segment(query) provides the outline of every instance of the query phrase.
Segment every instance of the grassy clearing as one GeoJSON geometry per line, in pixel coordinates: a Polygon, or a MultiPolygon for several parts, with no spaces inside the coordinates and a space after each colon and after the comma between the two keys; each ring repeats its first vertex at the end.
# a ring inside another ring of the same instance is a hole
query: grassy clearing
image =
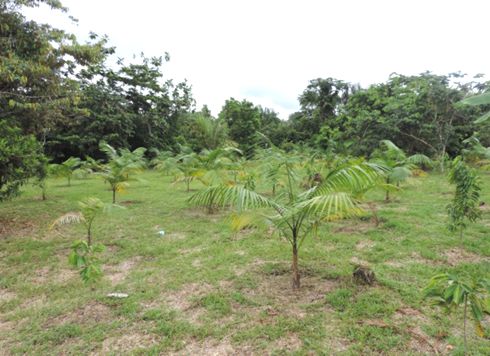
{"type": "MultiPolygon", "coordinates": [[[[458,326],[461,315],[449,316],[421,299],[420,291],[434,273],[446,271],[490,276],[490,176],[484,176],[483,199],[486,203],[482,220],[468,228],[463,241],[447,232],[445,207],[451,198],[452,189],[443,176],[435,175],[415,179],[389,204],[383,203],[383,193],[373,195],[383,222],[377,229],[368,219],[349,220],[323,225],[317,238],[307,239],[300,253],[302,284],[300,292],[292,292],[289,269],[291,247],[266,227],[232,234],[224,211],[210,216],[203,210],[188,207],[186,200],[189,196],[183,185],[171,185],[170,178],[148,171],[118,200],[127,209],[115,209],[111,214],[96,219],[93,231],[95,241],[108,247],[102,256],[105,278],[93,289],[84,285],[75,271],[69,268],[67,258],[71,244],[84,235],[83,227],[75,225],[49,231],[49,224],[60,215],[77,209],[77,201],[95,195],[108,203],[112,194],[100,179],[74,180],[69,188],[63,180],[49,180],[48,201],[41,201],[37,189],[27,187],[22,196],[0,206],[0,353],[9,354],[99,354],[220,354],[243,353],[270,354],[373,354],[462,353],[462,332],[458,326]],[[373,287],[358,287],[351,279],[353,264],[360,261],[369,264],[376,273],[379,282],[373,287]],[[130,298],[115,301],[104,297],[108,292],[126,292],[130,298]],[[158,230],[166,230],[162,238],[158,230]]],[[[472,335],[470,345],[472,354],[490,354],[490,342],[472,335]]],[[[198,183],[193,183],[192,189],[202,188],[198,183]]]]}

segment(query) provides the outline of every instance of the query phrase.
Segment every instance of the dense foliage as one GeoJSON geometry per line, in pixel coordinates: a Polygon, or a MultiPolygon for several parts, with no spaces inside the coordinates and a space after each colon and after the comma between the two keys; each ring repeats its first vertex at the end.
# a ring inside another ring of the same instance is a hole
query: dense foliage
{"type": "MultiPolygon", "coordinates": [[[[312,80],[299,97],[300,110],[285,120],[280,120],[277,113],[246,100],[228,99],[215,119],[206,106],[197,113],[191,87],[187,82],[175,83],[164,75],[164,65],[170,58],[168,54],[149,58],[143,54],[129,62],[123,59],[111,60],[117,49],[108,46],[108,38],[91,33],[89,42],[81,44],[73,35],[47,25],[27,20],[22,13],[23,7],[48,6],[54,11],[65,12],[61,2],[53,0],[5,0],[0,3],[0,114],[4,139],[9,142],[9,150],[21,152],[30,144],[31,160],[24,159],[22,173],[11,169],[2,171],[2,186],[8,186],[9,194],[13,194],[23,181],[44,166],[34,159],[36,150],[34,143],[16,139],[19,134],[35,139],[54,163],[62,163],[71,157],[105,159],[98,143],[103,141],[115,148],[133,150],[140,147],[146,148],[146,157],[153,158],[161,152],[180,153],[182,147],[188,147],[196,153],[236,144],[247,159],[253,157],[257,148],[275,146],[289,151],[296,145],[307,146],[321,152],[370,157],[382,140],[389,140],[408,155],[423,154],[441,161],[441,167],[447,156],[456,156],[467,148],[466,140],[473,136],[485,150],[490,144],[490,131],[485,116],[490,108],[487,98],[488,83],[479,76],[469,79],[461,74],[437,75],[429,72],[411,76],[392,74],[386,82],[364,88],[335,78],[319,78],[312,80]],[[476,94],[475,99],[463,100],[476,94]]],[[[12,153],[3,149],[1,165],[6,166],[13,158],[12,153]]]]}

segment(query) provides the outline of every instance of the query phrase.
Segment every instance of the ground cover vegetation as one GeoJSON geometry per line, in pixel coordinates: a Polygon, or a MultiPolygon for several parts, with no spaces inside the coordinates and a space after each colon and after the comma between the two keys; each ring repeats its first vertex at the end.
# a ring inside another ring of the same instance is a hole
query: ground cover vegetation
{"type": "Polygon", "coordinates": [[[230,97],[215,118],[206,107],[196,110],[190,84],[165,78],[162,70],[170,55],[150,59],[142,55],[131,63],[121,59],[109,67],[108,58],[116,53],[106,38],[92,34],[89,42],[81,45],[73,35],[27,19],[22,14],[23,6],[47,6],[62,13],[67,10],[56,0],[0,0],[0,349],[9,354],[77,353],[126,354],[438,354],[489,354],[490,270],[490,176],[489,83],[479,76],[470,79],[459,73],[440,75],[427,72],[413,77],[393,73],[386,82],[365,88],[332,78],[313,79],[298,99],[302,109],[283,122],[272,110],[230,97]],[[444,305],[454,313],[444,313],[428,300],[444,305]]]}

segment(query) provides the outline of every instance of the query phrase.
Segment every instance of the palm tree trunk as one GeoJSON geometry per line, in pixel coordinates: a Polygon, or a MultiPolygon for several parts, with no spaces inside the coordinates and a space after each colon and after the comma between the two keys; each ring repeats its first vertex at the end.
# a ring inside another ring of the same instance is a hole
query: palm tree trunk
{"type": "Polygon", "coordinates": [[[116,202],[116,188],[113,188],[112,191],[112,199],[113,197],[112,202],[114,205],[116,202]]]}
{"type": "Polygon", "coordinates": [[[379,219],[376,208],[375,204],[373,202],[369,202],[368,205],[370,209],[372,214],[372,218],[374,221],[376,227],[380,226],[379,225],[379,219]]]}
{"type": "MultiPolygon", "coordinates": [[[[389,187],[387,187],[385,199],[386,203],[387,202],[390,200],[389,189],[389,187]]],[[[386,180],[387,185],[388,184],[390,184],[390,180],[388,177],[386,180]]]]}
{"type": "Polygon", "coordinates": [[[187,194],[190,190],[190,180],[186,180],[187,188],[187,194]]]}
{"type": "Polygon", "coordinates": [[[293,290],[296,290],[300,288],[300,276],[298,266],[298,249],[296,239],[295,237],[293,244],[292,274],[292,286],[293,290]]]}
{"type": "Polygon", "coordinates": [[[467,295],[465,295],[464,302],[464,355],[467,355],[467,334],[466,330],[467,320],[467,295]]]}
{"type": "Polygon", "coordinates": [[[88,246],[91,246],[91,221],[88,225],[87,232],[87,242],[88,246]]]}

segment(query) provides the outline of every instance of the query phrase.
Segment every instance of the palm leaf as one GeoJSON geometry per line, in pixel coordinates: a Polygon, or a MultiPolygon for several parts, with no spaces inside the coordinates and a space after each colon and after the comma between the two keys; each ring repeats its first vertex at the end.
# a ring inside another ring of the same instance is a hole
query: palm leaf
{"type": "Polygon", "coordinates": [[[358,164],[346,164],[328,174],[325,180],[312,194],[316,196],[338,191],[349,192],[353,192],[362,191],[367,186],[372,185],[386,172],[386,168],[376,163],[363,162],[358,164]]]}
{"type": "Polygon", "coordinates": [[[481,94],[472,96],[465,99],[460,102],[460,103],[474,106],[481,105],[485,105],[490,104],[490,92],[488,92],[481,94]]]}
{"type": "Polygon", "coordinates": [[[416,154],[407,158],[406,161],[408,163],[413,164],[420,167],[421,166],[432,167],[434,162],[428,157],[426,155],[420,154],[416,154]]]}
{"type": "Polygon", "coordinates": [[[363,211],[358,205],[357,201],[353,199],[351,195],[345,192],[332,192],[327,194],[312,197],[311,199],[298,203],[294,210],[298,211],[307,216],[315,215],[316,216],[323,220],[336,220],[352,216],[360,215],[363,211]]]}
{"type": "Polygon", "coordinates": [[[242,186],[234,185],[230,186],[221,184],[223,185],[212,186],[195,194],[188,199],[190,203],[200,206],[208,206],[212,204],[219,206],[232,205],[239,211],[253,208],[270,207],[275,207],[278,205],[271,200],[251,190],[247,189],[242,186]]]}
{"type": "Polygon", "coordinates": [[[82,214],[81,212],[69,212],[65,214],[56,219],[51,225],[50,228],[51,229],[58,226],[66,225],[76,223],[80,223],[85,221],[85,219],[82,214]]]}

